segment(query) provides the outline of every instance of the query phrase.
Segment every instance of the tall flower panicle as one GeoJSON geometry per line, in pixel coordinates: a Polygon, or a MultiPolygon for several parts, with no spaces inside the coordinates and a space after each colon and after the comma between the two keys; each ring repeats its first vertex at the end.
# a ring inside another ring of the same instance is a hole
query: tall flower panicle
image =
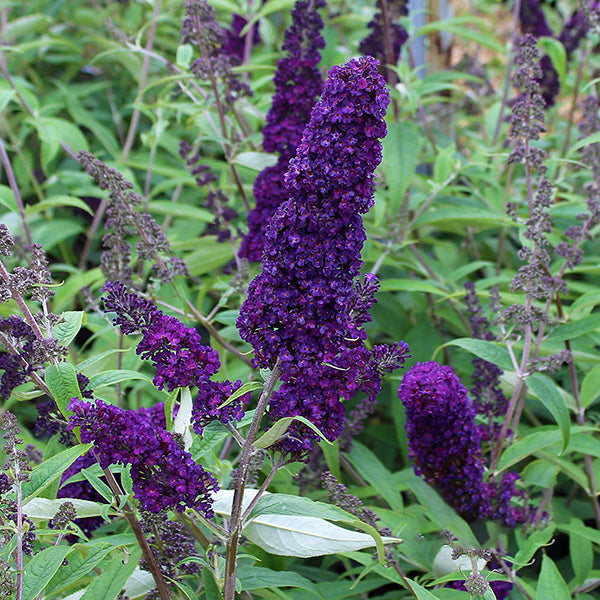
{"type": "Polygon", "coordinates": [[[416,474],[421,476],[428,482],[438,487],[444,498],[464,517],[469,520],[485,517],[496,519],[509,526],[524,522],[528,516],[529,506],[518,506],[525,498],[524,493],[516,490],[515,485],[520,476],[513,472],[505,473],[499,481],[492,479],[484,481],[485,460],[481,450],[482,432],[475,422],[476,409],[465,388],[450,367],[442,366],[435,362],[416,363],[405,375],[397,393],[406,408],[406,426],[410,456],[416,474]]]}
{"type": "MultiPolygon", "coordinates": [[[[254,366],[271,368],[279,361],[284,384],[273,394],[270,407],[271,419],[300,415],[310,419],[331,441],[340,435],[344,419],[344,406],[339,400],[352,398],[359,386],[358,378],[372,356],[363,343],[367,335],[361,327],[368,317],[350,316],[351,309],[356,306],[354,282],[362,264],[360,253],[365,237],[361,214],[368,211],[373,202],[374,171],[381,159],[381,139],[386,133],[384,117],[390,99],[385,84],[377,71],[378,61],[367,56],[331,70],[320,101],[314,107],[295,158],[291,159],[286,179],[290,198],[279,207],[267,228],[262,271],[251,283],[237,323],[241,336],[254,347],[254,366]]],[[[314,433],[291,428],[283,448],[290,451],[304,453],[312,449],[314,433]]],[[[398,362],[403,362],[408,349],[403,346],[398,352],[398,362]]]]}
{"type": "Polygon", "coordinates": [[[288,55],[278,61],[276,74],[274,78],[275,92],[263,132],[263,147],[268,152],[278,152],[280,157],[276,165],[266,168],[258,175],[253,188],[256,206],[248,215],[249,232],[242,241],[240,256],[252,262],[261,260],[266,228],[278,206],[290,196],[283,181],[290,160],[295,154],[311,110],[323,87],[322,77],[317,67],[320,60],[320,49],[324,48],[325,42],[321,34],[323,22],[318,12],[325,4],[325,0],[298,0],[292,12],[292,23],[285,33],[283,49],[288,55]]]}
{"type": "Polygon", "coordinates": [[[181,511],[188,507],[197,509],[207,517],[212,516],[210,492],[218,488],[215,479],[199,465],[195,463],[189,453],[181,449],[174,437],[151,418],[143,411],[125,410],[98,400],[93,403],[75,400],[68,406],[74,413],[70,420],[70,428],[80,427],[82,443],[94,442],[94,451],[101,467],[105,468],[112,464],[131,465],[131,474],[134,494],[144,509],[154,513],[169,509],[181,511]]]}

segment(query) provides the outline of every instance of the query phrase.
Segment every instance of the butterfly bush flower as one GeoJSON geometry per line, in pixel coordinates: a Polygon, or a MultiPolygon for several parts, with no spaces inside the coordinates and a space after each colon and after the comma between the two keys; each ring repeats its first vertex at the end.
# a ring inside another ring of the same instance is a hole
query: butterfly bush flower
{"type": "Polygon", "coordinates": [[[147,300],[133,292],[129,292],[120,281],[107,285],[108,292],[104,302],[106,312],[115,312],[114,324],[119,325],[124,334],[141,333],[143,337],[137,346],[136,353],[146,360],[151,360],[156,368],[156,373],[153,382],[160,390],[166,387],[169,392],[179,387],[194,386],[198,388],[198,396],[194,402],[193,422],[195,430],[200,434],[204,425],[211,420],[218,419],[225,423],[235,420],[239,421],[243,415],[241,405],[250,399],[249,393],[243,395],[224,407],[218,408],[230,395],[241,386],[241,382],[214,382],[209,379],[219,370],[220,363],[217,351],[203,344],[201,336],[195,329],[187,327],[176,318],[166,315],[147,300]]]}
{"type": "Polygon", "coordinates": [[[513,504],[513,500],[522,498],[523,494],[514,489],[519,476],[515,473],[506,473],[500,481],[484,481],[485,462],[481,448],[482,432],[475,422],[476,409],[465,388],[450,367],[442,366],[435,362],[424,362],[415,364],[405,375],[399,389],[399,397],[406,408],[406,426],[410,456],[413,462],[415,473],[439,488],[442,495],[462,516],[471,521],[483,517],[495,518],[509,527],[526,520],[526,509],[513,504]]]}
{"type": "Polygon", "coordinates": [[[68,406],[74,413],[70,420],[70,428],[80,427],[82,443],[94,442],[94,452],[101,467],[105,468],[113,464],[130,465],[134,494],[144,510],[155,513],[168,509],[181,511],[188,507],[196,509],[208,517],[212,517],[210,493],[218,488],[215,479],[199,465],[193,461],[191,454],[181,449],[174,437],[162,427],[158,426],[146,411],[125,410],[98,400],[93,403],[75,400],[68,406]]]}
{"type": "MultiPolygon", "coordinates": [[[[366,370],[371,355],[364,346],[365,334],[361,327],[367,318],[353,300],[357,293],[353,283],[362,265],[360,252],[366,236],[360,213],[366,213],[373,203],[374,172],[381,159],[381,138],[387,133],[384,118],[390,95],[377,71],[378,61],[368,56],[331,69],[321,100],[314,107],[295,158],[291,159],[286,179],[290,198],[279,207],[267,228],[262,271],[251,283],[237,323],[241,337],[253,346],[255,367],[272,368],[279,359],[284,384],[273,394],[269,413],[273,420],[286,416],[304,416],[319,428],[330,441],[340,436],[344,420],[344,407],[340,398],[350,399],[359,388],[358,377],[366,370]],[[351,309],[358,307],[359,314],[351,316],[351,309]]],[[[291,452],[307,453],[311,450],[315,435],[305,430],[301,433],[292,427],[282,448],[291,452]]],[[[409,349],[402,343],[395,352],[398,365],[403,362],[409,349]]]]}
{"type": "Polygon", "coordinates": [[[253,190],[257,206],[248,214],[249,231],[241,243],[240,256],[252,262],[260,261],[264,244],[265,230],[278,206],[290,196],[283,181],[290,159],[294,156],[305,126],[309,119],[311,109],[322,90],[323,84],[321,75],[317,67],[320,60],[319,50],[326,46],[321,33],[323,22],[317,10],[325,5],[325,0],[298,0],[292,12],[292,23],[285,33],[283,48],[288,54],[279,60],[274,78],[275,92],[263,132],[263,148],[268,152],[278,152],[281,156],[276,164],[263,170],[257,177],[253,190]]]}

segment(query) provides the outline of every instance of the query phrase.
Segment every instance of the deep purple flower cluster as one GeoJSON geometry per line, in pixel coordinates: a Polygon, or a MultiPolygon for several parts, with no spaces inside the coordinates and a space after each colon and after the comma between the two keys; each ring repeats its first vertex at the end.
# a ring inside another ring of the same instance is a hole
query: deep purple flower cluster
{"type": "MultiPolygon", "coordinates": [[[[396,64],[399,58],[402,47],[408,39],[408,33],[405,28],[395,22],[399,17],[408,15],[408,2],[405,0],[384,0],[386,4],[387,17],[390,22],[390,29],[392,49],[392,56],[393,64],[396,64]]],[[[374,17],[366,26],[370,31],[369,35],[362,40],[359,45],[359,50],[362,55],[369,55],[374,57],[384,64],[388,62],[385,50],[385,43],[383,27],[383,18],[381,12],[377,12],[374,17]]]]}
{"type": "Polygon", "coordinates": [[[234,383],[228,381],[216,382],[208,380],[198,389],[198,393],[193,402],[193,427],[195,432],[202,436],[203,429],[206,424],[214,420],[218,420],[225,424],[234,421],[240,421],[244,415],[242,404],[247,403],[250,399],[252,393],[248,393],[222,407],[220,406],[226,402],[228,398],[242,386],[242,382],[238,380],[234,383]]]}
{"type": "Polygon", "coordinates": [[[524,494],[515,490],[515,483],[520,477],[515,473],[507,473],[498,481],[484,481],[485,463],[481,448],[482,432],[475,422],[475,406],[468,396],[467,391],[450,367],[442,366],[435,362],[416,363],[405,375],[399,389],[399,397],[406,408],[406,424],[410,457],[414,464],[415,473],[437,487],[446,500],[465,518],[472,520],[482,517],[496,519],[509,526],[524,522],[527,516],[528,507],[523,508],[512,503],[516,498],[524,499],[524,494]]]}
{"type": "Polygon", "coordinates": [[[120,325],[124,334],[141,332],[143,337],[136,351],[142,358],[153,362],[156,368],[154,383],[159,389],[167,388],[170,392],[178,387],[199,386],[218,371],[220,364],[217,352],[211,348],[202,344],[201,335],[194,329],[185,326],[177,319],[164,314],[149,301],[132,292],[128,292],[123,284],[117,282],[107,285],[108,294],[105,299],[105,312],[115,311],[117,315],[113,321],[115,325],[120,325]]]}
{"type": "Polygon", "coordinates": [[[70,421],[70,428],[81,427],[81,442],[94,442],[94,451],[102,469],[112,464],[131,465],[131,474],[134,494],[145,510],[155,513],[165,509],[183,510],[187,507],[195,508],[208,517],[212,516],[210,492],[218,488],[215,479],[193,460],[189,453],[181,449],[174,437],[163,428],[156,425],[155,421],[144,411],[127,410],[96,400],[95,404],[74,400],[69,407],[74,413],[70,421]]]}
{"type": "MultiPolygon", "coordinates": [[[[272,368],[279,358],[283,384],[274,394],[270,406],[270,418],[301,415],[311,420],[331,441],[340,435],[345,410],[340,398],[350,399],[357,390],[359,374],[364,371],[371,355],[364,347],[365,332],[360,328],[368,316],[349,313],[356,307],[354,281],[362,264],[360,253],[366,235],[360,214],[367,212],[373,202],[373,173],[381,158],[380,138],[387,132],[384,117],[389,98],[384,82],[377,71],[378,61],[368,56],[331,69],[321,100],[315,106],[295,158],[291,159],[286,181],[291,198],[279,207],[267,229],[262,272],[251,284],[237,323],[241,335],[255,350],[254,366],[272,368]]],[[[291,428],[284,449],[305,453],[312,448],[314,434],[291,428]]]]}
{"type": "Polygon", "coordinates": [[[448,502],[461,514],[474,520],[486,513],[487,499],[483,483],[484,461],[480,446],[480,435],[475,423],[475,410],[466,390],[451,368],[434,362],[416,363],[405,375],[399,389],[399,397],[406,407],[406,425],[410,455],[416,473],[429,482],[437,485],[448,502]]]}
{"type": "Polygon", "coordinates": [[[278,61],[274,82],[276,89],[263,132],[263,146],[266,152],[277,152],[281,155],[277,164],[263,170],[256,179],[253,190],[257,206],[248,215],[249,232],[242,241],[240,256],[252,262],[260,261],[264,244],[265,230],[278,206],[290,197],[283,180],[290,159],[294,156],[314,104],[322,90],[323,84],[321,75],[317,67],[320,60],[319,50],[326,46],[320,32],[324,24],[317,10],[325,5],[325,0],[298,0],[292,12],[292,23],[285,33],[283,48],[288,54],[278,61]]]}

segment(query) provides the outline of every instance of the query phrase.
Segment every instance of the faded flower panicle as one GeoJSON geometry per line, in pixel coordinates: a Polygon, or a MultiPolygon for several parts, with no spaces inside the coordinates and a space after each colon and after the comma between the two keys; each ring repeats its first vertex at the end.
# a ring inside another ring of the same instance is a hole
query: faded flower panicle
{"type": "Polygon", "coordinates": [[[201,56],[190,65],[190,69],[195,76],[202,80],[220,79],[225,87],[224,99],[226,104],[231,105],[239,98],[245,95],[250,96],[252,92],[247,84],[243,83],[237,75],[233,73],[232,67],[239,62],[238,57],[225,53],[226,33],[215,20],[213,7],[205,0],[186,0],[185,13],[181,27],[182,43],[188,43],[199,47],[201,56]]]}
{"type": "Polygon", "coordinates": [[[81,151],[78,155],[78,160],[84,169],[101,189],[109,191],[109,200],[106,212],[107,216],[105,224],[107,231],[102,240],[104,250],[101,256],[101,270],[108,281],[119,280],[131,288],[133,272],[131,265],[132,259],[132,246],[127,240],[130,236],[141,236],[136,245],[138,259],[154,261],[153,274],[160,282],[170,282],[175,275],[187,274],[187,268],[182,260],[171,256],[164,258],[159,254],[169,254],[171,250],[167,237],[153,218],[148,213],[140,213],[134,208],[142,202],[141,196],[133,190],[133,184],[125,179],[118,171],[109,167],[90,153],[81,151]]]}
{"type": "MultiPolygon", "coordinates": [[[[373,202],[373,173],[381,158],[381,139],[387,131],[383,117],[390,99],[384,83],[377,71],[378,61],[368,56],[331,69],[321,100],[315,106],[295,158],[291,159],[286,181],[291,198],[279,207],[267,229],[262,272],[251,284],[237,323],[241,337],[252,345],[255,351],[254,366],[271,369],[279,359],[284,384],[272,395],[269,416],[274,420],[287,416],[301,415],[309,419],[332,441],[340,435],[344,418],[344,407],[339,399],[352,397],[358,389],[359,374],[366,369],[371,355],[363,345],[366,335],[361,326],[368,319],[350,316],[355,294],[354,281],[362,264],[360,253],[366,235],[360,214],[368,211],[373,202]]],[[[281,448],[302,454],[311,451],[315,434],[292,426],[281,448]]]]}
{"type": "MultiPolygon", "coordinates": [[[[408,15],[408,2],[405,0],[385,0],[387,11],[387,17],[391,25],[391,37],[393,64],[397,64],[402,47],[408,39],[408,33],[405,28],[396,22],[399,17],[408,15]]],[[[359,45],[359,50],[362,55],[370,55],[377,59],[384,65],[388,62],[386,56],[382,14],[379,10],[367,25],[367,27],[370,31],[369,35],[362,40],[359,45]]]]}
{"type": "Polygon", "coordinates": [[[416,363],[405,375],[399,389],[399,397],[406,408],[406,426],[410,455],[416,473],[438,488],[443,496],[461,515],[469,520],[485,517],[496,519],[509,526],[526,521],[529,507],[522,508],[512,504],[515,499],[524,500],[524,493],[515,491],[515,484],[519,477],[516,473],[505,473],[501,480],[484,482],[485,463],[481,449],[482,433],[475,423],[475,406],[468,396],[467,391],[450,367],[433,362],[416,363]]]}
{"type": "Polygon", "coordinates": [[[112,464],[130,465],[134,494],[145,511],[156,513],[168,509],[181,511],[188,507],[197,509],[209,519],[212,515],[210,493],[218,488],[215,479],[193,460],[189,453],[181,449],[174,437],[165,429],[156,425],[143,411],[127,410],[96,400],[95,404],[75,400],[68,406],[74,413],[70,421],[70,428],[80,427],[82,443],[94,442],[94,452],[101,467],[105,468],[112,464]]]}
{"type": "MultiPolygon", "coordinates": [[[[181,581],[181,573],[191,574],[199,572],[202,568],[200,561],[187,561],[180,565],[181,562],[192,557],[199,557],[196,551],[194,540],[190,535],[182,523],[169,520],[164,513],[155,514],[151,513],[144,513],[140,523],[143,531],[156,558],[163,576],[172,580],[181,581]]],[[[141,557],[140,566],[143,570],[150,570],[145,557],[141,557]]]]}
{"type": "Polygon", "coordinates": [[[272,105],[267,115],[263,136],[263,149],[268,152],[278,152],[280,157],[276,165],[266,168],[258,175],[253,188],[256,206],[248,215],[249,232],[242,241],[240,256],[252,262],[260,261],[263,249],[266,228],[278,206],[290,197],[283,180],[290,159],[295,155],[312,108],[322,90],[323,84],[321,75],[317,67],[320,60],[320,50],[326,45],[321,33],[323,22],[317,10],[325,5],[325,0],[298,0],[292,12],[292,23],[285,33],[283,48],[288,54],[278,61],[274,79],[275,89],[272,105]]]}
{"type": "MultiPolygon", "coordinates": [[[[486,416],[488,420],[488,439],[492,438],[495,429],[492,418],[501,416],[505,414],[508,406],[508,400],[500,388],[500,377],[504,372],[494,364],[477,357],[472,362],[475,368],[472,377],[473,386],[470,390],[478,412],[486,416]]],[[[464,286],[467,291],[465,298],[469,320],[474,338],[491,341],[495,339],[489,329],[490,323],[483,313],[483,309],[475,290],[474,282],[467,281],[464,286]]]]}
{"type": "Polygon", "coordinates": [[[115,312],[116,316],[113,323],[120,326],[123,334],[142,333],[143,337],[135,350],[143,359],[152,361],[156,368],[156,375],[153,382],[160,389],[166,388],[171,391],[178,387],[199,386],[218,371],[220,364],[217,352],[208,346],[203,345],[201,336],[195,329],[187,327],[176,318],[168,316],[158,309],[149,301],[132,292],[128,292],[121,282],[107,284],[108,293],[105,299],[105,312],[115,312]]]}

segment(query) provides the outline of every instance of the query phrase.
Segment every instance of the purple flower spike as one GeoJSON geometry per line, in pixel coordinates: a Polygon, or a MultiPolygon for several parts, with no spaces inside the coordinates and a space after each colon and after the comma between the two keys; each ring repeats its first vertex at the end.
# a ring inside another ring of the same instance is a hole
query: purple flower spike
{"type": "Polygon", "coordinates": [[[442,366],[435,362],[416,363],[405,375],[399,389],[399,396],[406,408],[406,425],[410,455],[416,474],[422,476],[426,481],[439,487],[443,496],[460,514],[473,521],[487,512],[488,501],[483,481],[484,463],[480,446],[480,435],[475,424],[475,407],[468,397],[467,391],[450,367],[442,366]]]}
{"type": "Polygon", "coordinates": [[[94,404],[75,400],[68,407],[75,412],[70,421],[70,429],[80,426],[82,443],[94,442],[94,452],[102,468],[112,464],[131,465],[131,474],[134,494],[144,509],[154,513],[169,509],[181,511],[188,507],[197,509],[208,518],[212,517],[210,492],[218,489],[215,479],[199,465],[193,461],[191,454],[181,449],[173,436],[157,423],[158,419],[153,416],[154,411],[125,410],[98,400],[94,404]]]}
{"type": "Polygon", "coordinates": [[[248,215],[249,232],[243,240],[240,250],[240,256],[252,262],[261,261],[266,228],[278,206],[290,197],[284,183],[284,175],[288,168],[289,161],[295,154],[312,108],[323,88],[322,78],[317,66],[320,60],[319,50],[325,47],[325,42],[320,33],[324,23],[316,10],[326,5],[324,0],[305,1],[298,0],[292,13],[292,23],[285,33],[283,48],[287,53],[286,57],[278,61],[274,82],[276,90],[263,133],[263,146],[266,152],[278,152],[280,157],[276,165],[266,168],[258,175],[253,188],[256,206],[248,215]]]}
{"type": "Polygon", "coordinates": [[[217,352],[211,348],[202,344],[200,334],[194,329],[184,326],[178,319],[166,315],[149,301],[142,298],[133,292],[128,292],[123,284],[117,282],[107,285],[108,294],[105,299],[105,312],[116,312],[115,325],[120,325],[122,332],[126,334],[140,332],[144,335],[136,350],[142,358],[153,362],[156,368],[154,383],[159,389],[167,388],[171,392],[177,387],[200,386],[219,370],[220,364],[217,352]]]}
{"type": "MultiPolygon", "coordinates": [[[[360,213],[366,213],[372,204],[374,171],[381,160],[381,138],[387,133],[384,118],[389,99],[385,83],[377,71],[378,61],[368,56],[331,69],[321,100],[314,107],[295,158],[291,159],[286,179],[290,199],[280,206],[267,229],[263,259],[263,271],[251,284],[237,323],[241,337],[252,345],[255,351],[254,366],[272,368],[279,358],[284,383],[271,399],[270,415],[273,420],[286,416],[305,416],[332,441],[341,433],[344,417],[342,398],[350,399],[361,386],[361,375],[367,383],[371,354],[363,344],[367,334],[359,327],[369,319],[366,314],[377,285],[373,276],[356,289],[354,281],[362,265],[361,250],[366,236],[360,213]]],[[[309,451],[316,436],[313,432],[293,426],[281,448],[285,451],[304,453],[309,451]]]]}

